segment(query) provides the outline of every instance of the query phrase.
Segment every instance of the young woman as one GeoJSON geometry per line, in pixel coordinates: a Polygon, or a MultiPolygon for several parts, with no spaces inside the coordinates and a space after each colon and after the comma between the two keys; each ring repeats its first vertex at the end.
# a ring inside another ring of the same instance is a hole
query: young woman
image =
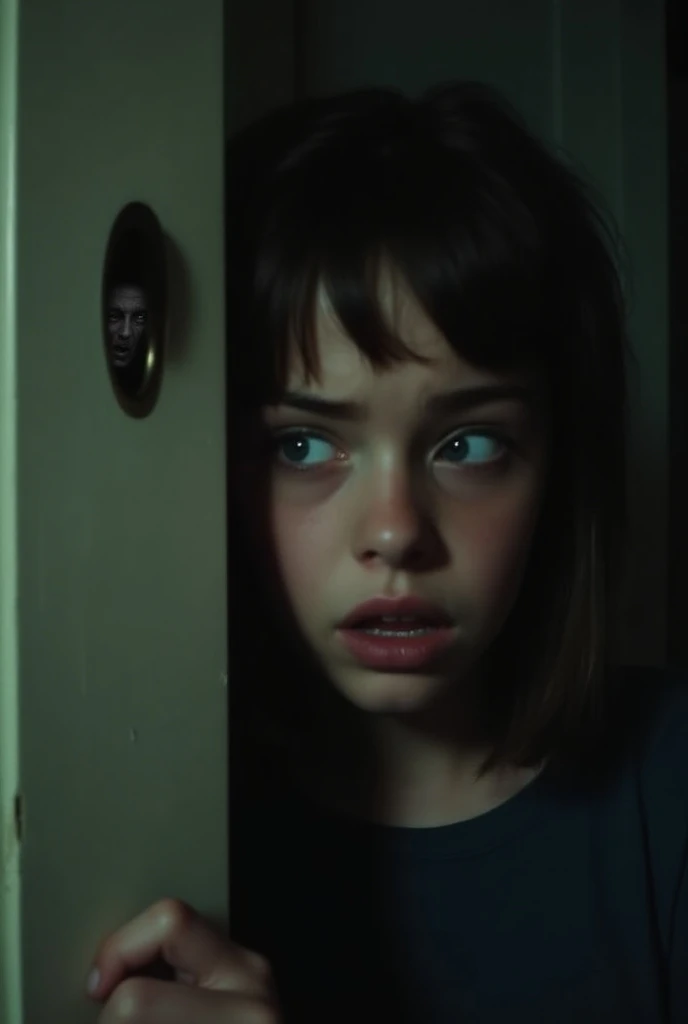
{"type": "Polygon", "coordinates": [[[622,671],[612,665],[625,518],[626,332],[615,239],[587,188],[562,159],[535,140],[508,105],[486,86],[462,83],[435,89],[417,101],[383,89],[300,103],[261,120],[234,142],[228,155],[229,466],[233,677],[231,942],[178,900],[165,899],[106,939],[96,957],[93,995],[104,1004],[99,1020],[167,1024],[375,1021],[400,1023],[676,1022],[688,1019],[688,696],[681,682],[652,671],[622,671]],[[160,957],[174,972],[167,980],[139,974],[160,957]]]}

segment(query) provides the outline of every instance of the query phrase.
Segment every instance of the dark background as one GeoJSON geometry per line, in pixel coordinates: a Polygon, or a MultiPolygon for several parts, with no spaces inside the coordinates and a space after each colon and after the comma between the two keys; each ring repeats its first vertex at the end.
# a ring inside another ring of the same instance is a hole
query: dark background
{"type": "Polygon", "coordinates": [[[669,562],[668,567],[668,661],[673,665],[688,668],[688,205],[688,0],[666,0],[666,51],[668,119],[669,217],[670,434],[669,562]]]}

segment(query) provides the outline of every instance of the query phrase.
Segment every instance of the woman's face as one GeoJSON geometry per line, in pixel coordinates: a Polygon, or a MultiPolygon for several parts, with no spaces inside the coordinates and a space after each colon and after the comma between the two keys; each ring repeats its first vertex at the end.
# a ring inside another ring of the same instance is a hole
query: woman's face
{"type": "Polygon", "coordinates": [[[263,421],[271,440],[269,507],[272,540],[281,582],[299,630],[333,686],[357,708],[370,712],[418,711],[443,689],[461,682],[499,632],[519,593],[541,504],[547,463],[546,429],[542,393],[534,376],[499,376],[477,370],[455,354],[400,281],[388,274],[381,285],[382,307],[397,333],[427,364],[406,361],[381,370],[372,367],[338,325],[321,291],[317,314],[320,379],[307,381],[301,362],[295,357],[281,404],[263,409],[263,421]],[[354,610],[375,597],[384,602],[362,618],[354,610]],[[428,606],[395,604],[401,598],[416,598],[428,606]]]}

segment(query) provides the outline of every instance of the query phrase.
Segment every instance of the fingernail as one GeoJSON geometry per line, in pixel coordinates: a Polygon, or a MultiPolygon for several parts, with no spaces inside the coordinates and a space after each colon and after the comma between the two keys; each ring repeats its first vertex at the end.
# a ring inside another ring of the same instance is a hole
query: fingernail
{"type": "Polygon", "coordinates": [[[100,972],[97,968],[93,968],[89,974],[87,981],[87,990],[90,995],[94,995],[97,990],[100,982],[100,972]]]}

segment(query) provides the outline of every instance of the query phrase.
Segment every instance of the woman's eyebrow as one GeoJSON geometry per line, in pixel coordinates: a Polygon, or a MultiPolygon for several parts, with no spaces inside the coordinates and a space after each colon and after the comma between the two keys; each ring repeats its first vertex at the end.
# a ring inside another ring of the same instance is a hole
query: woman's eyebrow
{"type": "Polygon", "coordinates": [[[502,383],[491,385],[481,385],[452,391],[432,396],[427,403],[428,411],[436,414],[459,413],[477,406],[498,402],[517,402],[528,407],[535,405],[538,400],[538,390],[532,384],[514,383],[502,383]]]}
{"type": "Polygon", "coordinates": [[[281,397],[277,405],[284,406],[336,419],[353,421],[364,419],[367,410],[363,404],[347,400],[332,400],[309,394],[294,392],[286,392],[281,397]]]}
{"type": "MultiPolygon", "coordinates": [[[[499,401],[516,401],[528,406],[535,404],[537,393],[535,387],[523,384],[505,383],[506,384],[483,385],[458,389],[432,396],[427,400],[427,412],[435,414],[459,413],[478,406],[499,401]]],[[[350,400],[333,400],[311,394],[295,392],[285,392],[277,404],[293,408],[334,419],[353,421],[363,420],[367,414],[366,405],[350,400]]]]}

